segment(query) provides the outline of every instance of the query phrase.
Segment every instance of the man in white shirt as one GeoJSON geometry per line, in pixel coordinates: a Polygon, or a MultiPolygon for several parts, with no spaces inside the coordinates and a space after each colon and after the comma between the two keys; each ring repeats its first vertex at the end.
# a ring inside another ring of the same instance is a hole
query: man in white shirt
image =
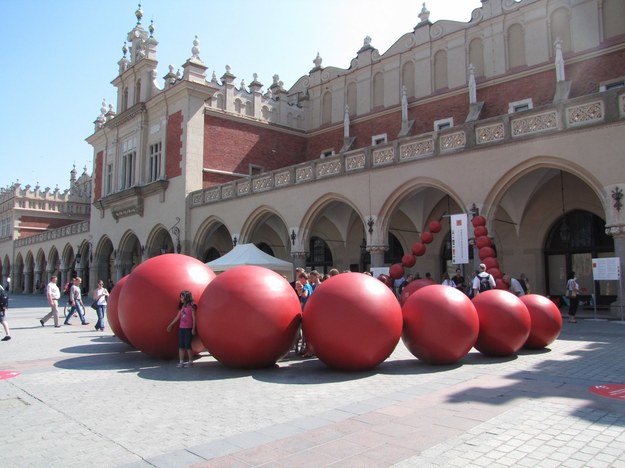
{"type": "Polygon", "coordinates": [[[521,284],[517,279],[513,278],[512,279],[509,275],[505,275],[504,274],[503,279],[505,283],[510,285],[509,291],[519,297],[524,295],[525,294],[523,288],[521,284]]]}
{"type": "Polygon", "coordinates": [[[479,266],[479,273],[474,277],[472,285],[473,293],[473,297],[476,297],[479,293],[484,291],[486,288],[483,286],[481,286],[482,282],[489,285],[490,287],[486,289],[495,289],[496,287],[496,283],[493,276],[486,272],[486,266],[483,262],[479,266]]]}
{"type": "Polygon", "coordinates": [[[58,302],[60,298],[60,291],[56,283],[57,281],[57,275],[52,275],[50,281],[46,288],[46,292],[47,298],[51,308],[50,312],[40,320],[41,326],[45,326],[45,324],[52,316],[54,319],[54,327],[60,327],[59,323],[58,302]]]}

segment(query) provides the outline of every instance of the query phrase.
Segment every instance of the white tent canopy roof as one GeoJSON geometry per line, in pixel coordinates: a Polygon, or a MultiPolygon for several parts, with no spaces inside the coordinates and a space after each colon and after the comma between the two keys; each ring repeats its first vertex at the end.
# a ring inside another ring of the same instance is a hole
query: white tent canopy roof
{"type": "Polygon", "coordinates": [[[293,267],[292,263],[280,259],[272,256],[260,250],[253,243],[247,244],[238,244],[230,251],[221,257],[212,261],[206,263],[213,271],[218,272],[227,270],[236,266],[249,265],[261,266],[272,270],[283,271],[292,271],[293,267]]]}

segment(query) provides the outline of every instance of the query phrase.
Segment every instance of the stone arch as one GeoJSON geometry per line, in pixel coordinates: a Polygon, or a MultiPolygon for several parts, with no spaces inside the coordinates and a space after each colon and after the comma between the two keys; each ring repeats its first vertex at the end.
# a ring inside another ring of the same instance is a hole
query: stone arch
{"type": "Polygon", "coordinates": [[[115,264],[115,251],[112,240],[107,235],[101,237],[94,247],[94,257],[93,261],[94,267],[94,277],[98,280],[103,280],[106,285],[109,278],[114,282],[120,279],[116,277],[115,264]]]}
{"type": "Polygon", "coordinates": [[[176,252],[176,239],[173,239],[168,229],[163,224],[159,223],[153,227],[147,237],[145,248],[145,258],[149,258],[166,253],[172,253],[176,252]]]}
{"type": "Polygon", "coordinates": [[[402,69],[402,80],[401,85],[405,87],[406,91],[406,95],[408,99],[415,97],[416,93],[415,78],[415,64],[412,60],[408,60],[403,64],[402,69]]]}
{"type": "Polygon", "coordinates": [[[475,38],[470,41],[469,45],[468,56],[468,62],[474,66],[474,74],[476,78],[485,77],[484,47],[483,42],[481,38],[475,38]]]}
{"type": "Polygon", "coordinates": [[[287,251],[287,247],[289,244],[289,235],[286,222],[280,213],[276,212],[273,208],[263,205],[256,208],[246,219],[241,229],[240,238],[242,242],[264,241],[273,248],[275,253],[277,249],[285,258],[287,251]],[[265,239],[253,239],[257,235],[265,236],[265,239]],[[264,233],[259,233],[259,228],[267,227],[264,233]]]}
{"type": "Polygon", "coordinates": [[[209,216],[199,227],[194,237],[191,251],[195,253],[195,257],[204,262],[214,259],[208,257],[214,257],[213,251],[216,250],[220,256],[231,250],[233,246],[233,234],[222,219],[215,216],[209,216]]]}
{"type": "Polygon", "coordinates": [[[141,243],[137,235],[131,230],[127,230],[122,236],[120,240],[116,257],[117,277],[122,278],[133,271],[142,261],[145,247],[141,243]]]}
{"type": "Polygon", "coordinates": [[[525,41],[524,28],[520,23],[514,23],[508,27],[506,34],[506,38],[508,65],[508,69],[512,69],[526,65],[525,41]]]}

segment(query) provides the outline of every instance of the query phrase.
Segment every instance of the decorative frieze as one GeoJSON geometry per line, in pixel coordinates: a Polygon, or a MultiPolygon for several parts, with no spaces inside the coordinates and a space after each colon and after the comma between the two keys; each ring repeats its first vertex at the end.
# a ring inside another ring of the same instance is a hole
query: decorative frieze
{"type": "Polygon", "coordinates": [[[221,197],[223,199],[228,199],[233,197],[234,195],[234,190],[233,186],[230,184],[228,185],[222,186],[221,197]]]}
{"type": "Polygon", "coordinates": [[[209,189],[205,191],[204,195],[204,199],[205,203],[208,203],[213,202],[219,200],[220,191],[219,186],[215,188],[209,189]]]}
{"type": "Polygon", "coordinates": [[[441,135],[440,140],[440,150],[444,152],[463,148],[466,146],[466,135],[464,131],[441,135]]]}
{"type": "Polygon", "coordinates": [[[340,159],[332,161],[319,163],[317,164],[316,169],[317,177],[320,178],[340,173],[342,169],[342,164],[340,159]]]}
{"type": "Polygon", "coordinates": [[[351,171],[365,168],[366,162],[365,153],[359,153],[351,155],[345,157],[345,167],[347,172],[351,171]]]}
{"type": "Polygon", "coordinates": [[[245,195],[251,193],[251,185],[249,180],[245,180],[237,184],[237,194],[238,196],[245,195]]]}
{"type": "Polygon", "coordinates": [[[566,110],[567,125],[572,126],[581,125],[593,122],[602,121],[604,117],[604,108],[603,101],[594,101],[596,102],[586,103],[581,105],[569,107],[566,110]]]}
{"type": "Polygon", "coordinates": [[[476,140],[477,144],[481,144],[493,142],[503,140],[505,136],[504,124],[502,122],[490,125],[476,128],[476,140]]]}
{"type": "Polygon", "coordinates": [[[253,179],[253,192],[260,192],[264,191],[269,190],[273,187],[273,176],[269,175],[264,176],[253,179]]]}
{"type": "Polygon", "coordinates": [[[291,172],[292,171],[288,170],[287,171],[283,171],[275,174],[274,179],[274,185],[277,187],[288,185],[291,183],[291,172]]]}
{"type": "Polygon", "coordinates": [[[512,137],[516,137],[557,129],[557,114],[555,110],[549,112],[528,116],[512,120],[511,123],[511,131],[512,137]]]}
{"type": "Polygon", "coordinates": [[[392,146],[386,148],[373,151],[373,155],[372,159],[374,167],[390,164],[394,162],[394,149],[392,146]]]}
{"type": "Polygon", "coordinates": [[[405,161],[415,159],[422,156],[430,155],[434,153],[434,141],[431,137],[427,139],[424,139],[415,141],[401,145],[399,149],[399,161],[405,161]]]}
{"type": "Polygon", "coordinates": [[[201,205],[203,201],[203,192],[197,192],[193,194],[192,195],[191,202],[192,206],[201,205]]]}
{"type": "Polygon", "coordinates": [[[313,170],[312,166],[304,166],[306,167],[301,167],[296,169],[296,183],[307,181],[313,179],[313,170]]]}

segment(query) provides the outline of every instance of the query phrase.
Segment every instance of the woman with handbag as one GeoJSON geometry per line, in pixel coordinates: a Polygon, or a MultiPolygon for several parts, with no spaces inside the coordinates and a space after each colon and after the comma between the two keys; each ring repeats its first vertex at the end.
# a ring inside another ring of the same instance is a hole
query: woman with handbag
{"type": "Polygon", "coordinates": [[[568,298],[570,303],[568,312],[569,318],[569,323],[577,323],[575,317],[579,303],[579,285],[576,277],[574,272],[570,272],[567,282],[566,289],[566,295],[568,298]]]}
{"type": "Polygon", "coordinates": [[[101,279],[98,283],[98,287],[94,290],[92,295],[93,301],[92,306],[96,311],[98,319],[94,329],[97,331],[104,331],[105,327],[104,322],[104,318],[106,313],[107,299],[109,295],[108,290],[104,287],[104,283],[101,279]]]}

